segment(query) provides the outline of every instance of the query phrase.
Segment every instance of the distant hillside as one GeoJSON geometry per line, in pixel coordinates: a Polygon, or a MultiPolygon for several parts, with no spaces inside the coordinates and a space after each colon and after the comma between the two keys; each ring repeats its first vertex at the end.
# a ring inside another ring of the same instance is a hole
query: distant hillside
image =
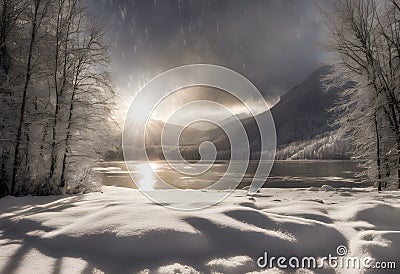
{"type": "Polygon", "coordinates": [[[295,142],[300,142],[312,139],[317,136],[332,130],[329,124],[336,117],[333,113],[329,111],[335,104],[342,89],[331,89],[324,92],[322,79],[329,71],[329,66],[323,66],[314,71],[307,79],[284,95],[282,97],[279,103],[273,107],[271,111],[275,121],[276,126],[278,146],[286,145],[295,142]]]}
{"type": "MultiPolygon", "coordinates": [[[[331,69],[327,66],[323,66],[314,71],[310,76],[297,86],[282,96],[281,99],[271,110],[275,122],[277,137],[277,159],[345,159],[349,158],[349,145],[341,136],[336,135],[336,129],[330,126],[336,117],[335,113],[330,111],[335,105],[343,88],[335,88],[325,91],[323,84],[323,79],[331,69]]],[[[260,149],[260,138],[257,125],[252,117],[241,119],[250,141],[252,154],[256,154],[260,149]]],[[[221,143],[227,143],[227,138],[224,136],[213,143],[220,144],[216,147],[222,147],[221,143]]]]}
{"type": "Polygon", "coordinates": [[[278,149],[276,155],[275,160],[298,160],[302,159],[337,160],[349,159],[351,156],[350,150],[351,148],[348,141],[340,136],[336,131],[329,131],[321,135],[317,136],[312,139],[306,141],[298,142],[294,142],[288,145],[282,146],[278,149]]]}
{"type": "MultiPolygon", "coordinates": [[[[328,65],[319,68],[297,86],[282,96],[280,100],[271,110],[275,123],[277,138],[277,159],[349,159],[349,146],[344,139],[336,134],[336,129],[330,126],[337,116],[329,110],[334,107],[339,94],[344,88],[335,88],[325,91],[323,85],[323,78],[330,71],[328,65]]],[[[201,130],[188,127],[183,132],[180,139],[182,156],[190,161],[199,159],[198,148],[200,143],[204,141],[212,141],[218,149],[218,159],[229,159],[230,151],[230,143],[228,138],[221,129],[217,128],[206,130],[201,130]]],[[[146,136],[147,149],[152,158],[162,159],[162,151],[160,147],[160,138],[164,123],[152,120],[148,126],[149,131],[146,136]]],[[[261,147],[258,127],[253,117],[245,117],[240,120],[247,133],[251,149],[252,159],[257,159],[261,147]]],[[[182,126],[167,125],[165,135],[167,140],[172,140],[175,135],[182,130],[182,126]]],[[[227,119],[224,126],[234,131],[238,130],[233,119],[227,119]]],[[[264,119],[265,113],[261,113],[258,118],[264,119]]]]}

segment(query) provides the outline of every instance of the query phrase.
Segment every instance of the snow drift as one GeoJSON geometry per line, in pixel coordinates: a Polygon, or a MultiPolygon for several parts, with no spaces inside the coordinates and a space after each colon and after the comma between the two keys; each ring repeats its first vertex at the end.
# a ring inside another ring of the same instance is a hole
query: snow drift
{"type": "MultiPolygon", "coordinates": [[[[189,212],[173,211],[157,205],[148,200],[137,190],[103,186],[103,193],[92,193],[78,196],[58,197],[38,197],[20,198],[8,197],[0,200],[0,273],[185,273],[256,273],[264,271],[278,273],[278,269],[259,269],[255,260],[266,251],[275,256],[325,256],[329,253],[335,254],[337,246],[346,245],[353,256],[368,254],[378,260],[387,261],[396,261],[400,243],[400,209],[397,204],[400,192],[378,194],[370,189],[339,189],[331,191],[308,191],[304,189],[264,189],[254,197],[248,197],[245,191],[238,190],[219,205],[200,211],[189,212]]],[[[325,269],[324,273],[335,273],[334,269],[325,269]]],[[[349,270],[335,272],[349,273],[349,270]]]]}

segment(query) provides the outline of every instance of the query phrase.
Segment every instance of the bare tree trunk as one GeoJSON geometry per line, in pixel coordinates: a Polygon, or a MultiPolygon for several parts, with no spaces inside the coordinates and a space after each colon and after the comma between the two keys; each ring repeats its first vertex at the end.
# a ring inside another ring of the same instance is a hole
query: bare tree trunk
{"type": "Polygon", "coordinates": [[[57,123],[59,112],[59,97],[60,96],[56,95],[56,104],[55,111],[53,119],[52,132],[51,154],[51,164],[50,168],[49,179],[53,178],[55,171],[57,167],[57,159],[58,157],[56,149],[57,143],[57,123]]]}
{"type": "Polygon", "coordinates": [[[397,168],[398,184],[398,188],[400,191],[400,137],[399,133],[396,137],[397,147],[397,155],[398,159],[397,164],[398,165],[397,168]]]}
{"type": "Polygon", "coordinates": [[[382,189],[382,182],[381,167],[380,142],[379,130],[377,118],[376,115],[376,111],[374,114],[374,120],[376,139],[376,157],[377,171],[378,187],[378,191],[381,191],[382,189]]]}
{"type": "Polygon", "coordinates": [[[0,40],[0,64],[1,68],[7,76],[9,69],[9,57],[6,43],[7,39],[7,35],[10,22],[9,13],[10,5],[9,0],[3,0],[3,7],[1,15],[1,19],[0,40]]]}
{"type": "Polygon", "coordinates": [[[65,181],[66,165],[67,155],[69,151],[71,133],[72,119],[74,107],[74,103],[76,91],[76,88],[74,88],[72,93],[70,105],[68,123],[66,135],[65,145],[65,149],[63,155],[61,178],[60,187],[63,188],[65,187],[65,181]]]}
{"type": "Polygon", "coordinates": [[[20,117],[18,125],[18,129],[16,139],[14,154],[13,170],[12,175],[11,194],[13,195],[17,194],[16,189],[17,175],[20,163],[20,147],[22,139],[22,129],[25,119],[26,104],[28,87],[30,83],[32,74],[32,66],[33,48],[35,43],[37,30],[38,20],[38,16],[39,6],[42,0],[35,0],[34,12],[34,16],[32,22],[31,35],[28,55],[28,59],[26,67],[25,81],[22,94],[22,101],[20,109],[20,117]]]}
{"type": "Polygon", "coordinates": [[[10,194],[9,189],[7,183],[7,174],[6,163],[9,155],[8,151],[4,150],[3,151],[1,159],[0,181],[0,198],[4,197],[10,194]]]}
{"type": "Polygon", "coordinates": [[[68,120],[67,131],[66,129],[65,149],[63,155],[61,178],[60,187],[63,188],[65,187],[65,182],[66,164],[67,156],[70,148],[70,144],[71,130],[73,119],[74,103],[75,97],[78,87],[78,83],[81,70],[82,60],[82,56],[78,61],[76,69],[74,82],[70,103],[68,120]]]}
{"type": "MultiPolygon", "coordinates": [[[[9,4],[9,0],[3,0],[3,7],[1,12],[0,33],[0,72],[3,71],[4,75],[0,75],[0,77],[4,76],[7,77],[9,70],[10,65],[9,62],[9,56],[6,41],[7,43],[8,30],[10,26],[9,10],[10,6],[9,4]]],[[[8,181],[6,167],[6,162],[9,155],[8,151],[4,148],[3,148],[1,161],[0,180],[0,198],[9,195],[10,191],[8,187],[8,181]]],[[[0,78],[0,82],[4,79],[0,78]]]]}
{"type": "MultiPolygon", "coordinates": [[[[55,73],[54,78],[56,89],[56,109],[54,115],[54,121],[52,131],[52,149],[51,166],[49,178],[51,179],[55,174],[56,169],[58,160],[57,137],[57,127],[60,111],[61,106],[60,101],[67,87],[67,83],[69,59],[69,41],[71,33],[71,27],[76,10],[77,0],[69,1],[67,6],[68,10],[68,15],[65,22],[62,22],[62,15],[64,11],[64,6],[65,0],[59,0],[59,7],[57,25],[57,31],[56,60],[55,73]],[[59,87],[58,84],[57,73],[58,69],[58,59],[60,56],[61,51],[61,47],[60,43],[62,34],[64,41],[64,47],[63,62],[61,83],[59,87]],[[65,33],[63,33],[61,27],[66,22],[66,28],[65,33]]],[[[63,174],[65,170],[65,154],[63,157],[61,180],[59,187],[64,187],[65,178],[63,178],[63,174]]]]}
{"type": "Polygon", "coordinates": [[[59,0],[59,6],[57,15],[56,36],[55,60],[54,73],[53,78],[54,76],[54,84],[56,100],[55,109],[53,117],[52,133],[51,152],[51,163],[49,175],[49,180],[54,177],[57,166],[58,157],[57,148],[57,127],[58,119],[60,108],[60,91],[58,81],[58,70],[60,53],[61,47],[60,43],[62,30],[61,29],[62,14],[63,10],[64,0],[59,0]]]}

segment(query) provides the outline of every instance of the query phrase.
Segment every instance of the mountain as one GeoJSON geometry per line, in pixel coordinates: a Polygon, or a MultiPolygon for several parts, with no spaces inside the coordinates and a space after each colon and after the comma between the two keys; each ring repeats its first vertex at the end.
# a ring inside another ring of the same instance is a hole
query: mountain
{"type": "Polygon", "coordinates": [[[202,131],[192,127],[187,127],[185,128],[182,126],[168,123],[168,124],[158,120],[151,120],[147,123],[146,140],[146,144],[149,146],[157,146],[161,145],[161,136],[163,132],[166,143],[169,143],[171,145],[175,144],[176,135],[179,136],[179,142],[182,145],[189,145],[197,142],[196,139],[201,135],[202,131]],[[182,132],[180,136],[179,135],[182,132]]]}
{"type": "Polygon", "coordinates": [[[282,160],[289,159],[350,159],[352,147],[348,139],[338,133],[337,128],[332,125],[338,114],[330,110],[335,107],[337,101],[340,95],[351,83],[338,88],[324,89],[323,80],[330,70],[330,66],[323,66],[314,71],[307,79],[287,93],[283,95],[279,103],[271,109],[276,125],[277,138],[278,146],[276,159],[282,160]]]}
{"type": "MultiPolygon", "coordinates": [[[[339,97],[344,88],[332,88],[328,90],[324,89],[323,80],[330,70],[330,66],[323,66],[316,70],[300,84],[282,96],[280,100],[271,110],[272,115],[275,123],[277,138],[278,154],[281,159],[294,158],[331,158],[336,159],[348,156],[343,156],[346,148],[340,138],[336,136],[335,128],[329,125],[335,120],[336,114],[329,110],[334,107],[339,97]],[[285,153],[278,153],[283,149],[285,153]]],[[[258,128],[254,118],[249,117],[241,119],[249,139],[252,155],[260,151],[260,138],[258,128]]],[[[217,147],[222,147],[221,143],[228,143],[227,137],[215,139],[214,143],[219,144],[217,147]]],[[[229,123],[225,125],[227,128],[234,126],[229,123]]],[[[266,115],[264,112],[258,116],[266,115]]]]}
{"type": "MultiPolygon", "coordinates": [[[[348,158],[348,146],[336,132],[336,128],[330,126],[337,116],[331,111],[345,87],[324,90],[323,80],[330,70],[330,66],[322,66],[316,70],[301,83],[282,96],[280,100],[271,110],[275,123],[277,138],[277,159],[339,159],[348,158]]],[[[189,160],[196,160],[199,156],[198,152],[199,144],[205,141],[212,141],[218,150],[218,159],[228,159],[230,154],[230,143],[228,137],[221,129],[216,127],[208,130],[203,130],[187,127],[180,136],[181,154],[189,160]]],[[[177,125],[166,124],[160,121],[153,120],[148,123],[148,131],[146,135],[146,142],[148,146],[148,150],[155,158],[162,159],[161,143],[160,138],[163,127],[165,126],[165,136],[168,144],[173,145],[172,141],[183,128],[177,125]]],[[[239,118],[248,136],[252,158],[257,160],[261,147],[261,140],[257,123],[253,117],[243,115],[239,118]]],[[[235,133],[238,129],[234,118],[229,118],[224,121],[224,127],[235,133]]],[[[260,113],[256,119],[265,119],[266,113],[260,113]]]]}
{"type": "Polygon", "coordinates": [[[286,145],[294,142],[301,142],[309,140],[330,131],[335,130],[329,125],[335,118],[335,113],[328,111],[335,106],[339,93],[343,91],[343,88],[332,88],[326,91],[323,89],[323,78],[329,73],[330,67],[324,66],[319,68],[315,71],[300,84],[282,96],[281,99],[271,110],[276,126],[277,138],[278,146],[286,145]]]}
{"type": "MultiPolygon", "coordinates": [[[[160,159],[162,154],[161,145],[161,137],[163,133],[167,144],[171,145],[175,144],[176,136],[179,136],[179,143],[184,146],[193,146],[193,144],[200,143],[201,141],[203,131],[197,129],[192,127],[187,127],[185,128],[179,125],[171,124],[167,124],[158,120],[150,119],[147,123],[145,138],[146,146],[155,159],[160,159]]],[[[124,148],[134,150],[141,147],[139,135],[141,135],[138,129],[142,127],[137,125],[135,120],[132,119],[129,123],[125,124],[125,129],[126,127],[124,138],[132,140],[132,146],[124,148]]],[[[122,148],[122,132],[118,132],[118,135],[115,136],[115,140],[116,146],[106,152],[104,156],[105,160],[123,160],[124,158],[122,148]]],[[[129,160],[144,160],[144,159],[131,159],[129,160]]]]}
{"type": "MultiPolygon", "coordinates": [[[[331,110],[336,104],[340,94],[348,87],[331,88],[326,90],[324,84],[325,79],[331,68],[328,66],[322,66],[316,70],[301,83],[282,96],[280,100],[271,110],[272,115],[275,123],[277,138],[277,150],[276,159],[349,159],[351,156],[351,147],[347,139],[338,134],[337,128],[332,125],[338,114],[331,110]]],[[[254,118],[249,117],[240,120],[247,132],[251,148],[252,155],[256,155],[260,150],[260,138],[257,125],[254,118]]],[[[227,139],[220,138],[214,143],[226,143],[227,139]]]]}

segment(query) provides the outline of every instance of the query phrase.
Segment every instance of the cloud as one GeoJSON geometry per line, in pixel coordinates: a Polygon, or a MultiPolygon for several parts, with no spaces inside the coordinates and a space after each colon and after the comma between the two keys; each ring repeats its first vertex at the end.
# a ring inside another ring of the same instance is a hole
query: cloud
{"type": "Polygon", "coordinates": [[[166,0],[160,1],[138,0],[105,0],[101,3],[96,0],[92,0],[95,14],[108,17],[114,17],[113,24],[109,25],[110,31],[109,38],[114,44],[112,49],[115,68],[114,77],[122,96],[130,100],[143,84],[163,71],[182,65],[196,63],[211,63],[228,67],[244,75],[254,83],[268,100],[273,101],[280,95],[299,83],[319,65],[322,54],[319,46],[323,39],[323,31],[320,13],[315,0],[255,0],[251,1],[235,0],[166,0]]]}

